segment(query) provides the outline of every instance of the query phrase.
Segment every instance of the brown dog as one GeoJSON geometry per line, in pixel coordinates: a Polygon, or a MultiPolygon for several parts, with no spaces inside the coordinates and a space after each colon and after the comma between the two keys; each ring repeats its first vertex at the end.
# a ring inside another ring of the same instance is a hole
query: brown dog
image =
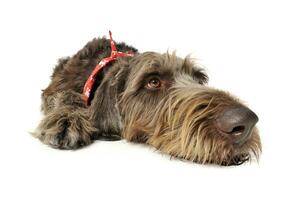
{"type": "Polygon", "coordinates": [[[151,145],[163,152],[173,156],[201,163],[213,163],[223,165],[238,165],[251,158],[257,158],[261,150],[260,139],[255,125],[258,120],[256,114],[229,94],[206,86],[208,78],[204,71],[195,65],[190,58],[181,59],[173,54],[161,54],[152,52],[138,53],[136,49],[123,43],[117,43],[118,50],[123,52],[132,51],[134,56],[120,57],[109,63],[97,74],[95,82],[90,94],[90,106],[87,106],[82,97],[83,89],[88,78],[97,64],[104,58],[110,56],[111,52],[110,41],[104,38],[97,38],[90,42],[81,50],[73,56],[60,60],[54,71],[50,85],[43,92],[42,97],[43,101],[42,108],[45,116],[34,135],[44,143],[59,149],[75,149],[89,144],[98,139],[116,140],[122,138],[130,141],[144,143],[151,145]]]}

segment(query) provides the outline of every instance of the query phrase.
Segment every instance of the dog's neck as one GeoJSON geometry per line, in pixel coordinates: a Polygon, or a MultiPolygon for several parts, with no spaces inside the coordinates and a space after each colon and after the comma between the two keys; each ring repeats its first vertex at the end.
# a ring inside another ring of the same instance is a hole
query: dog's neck
{"type": "Polygon", "coordinates": [[[82,94],[84,102],[85,102],[86,106],[89,106],[90,104],[91,99],[90,98],[92,89],[93,90],[95,89],[93,88],[95,84],[96,78],[102,69],[103,68],[109,63],[110,63],[118,58],[123,57],[129,57],[134,55],[134,53],[132,52],[126,52],[126,53],[118,51],[114,41],[113,42],[111,30],[109,31],[111,51],[111,55],[108,57],[104,58],[97,64],[89,77],[84,85],[83,94],[82,94]]]}

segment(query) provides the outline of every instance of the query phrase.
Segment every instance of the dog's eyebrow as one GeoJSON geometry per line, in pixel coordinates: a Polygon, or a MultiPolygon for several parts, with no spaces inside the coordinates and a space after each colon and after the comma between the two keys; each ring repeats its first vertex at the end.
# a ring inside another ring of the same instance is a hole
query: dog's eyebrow
{"type": "Polygon", "coordinates": [[[140,80],[142,81],[146,79],[151,76],[158,76],[168,78],[166,77],[171,77],[172,73],[170,70],[162,70],[164,71],[158,70],[150,70],[146,72],[142,75],[140,80]]]}
{"type": "Polygon", "coordinates": [[[156,75],[160,75],[162,74],[158,71],[152,71],[144,73],[143,77],[144,76],[149,76],[156,75]]]}
{"type": "Polygon", "coordinates": [[[149,67],[152,68],[160,68],[161,66],[161,64],[158,60],[154,59],[149,63],[149,67]]]}

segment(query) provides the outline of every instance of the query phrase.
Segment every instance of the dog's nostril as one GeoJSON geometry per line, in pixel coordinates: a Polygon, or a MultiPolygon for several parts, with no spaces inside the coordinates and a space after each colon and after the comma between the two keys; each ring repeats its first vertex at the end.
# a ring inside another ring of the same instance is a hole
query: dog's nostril
{"type": "Polygon", "coordinates": [[[233,128],[231,132],[229,132],[229,134],[233,134],[237,135],[241,134],[245,131],[245,127],[243,126],[237,126],[233,128]]]}

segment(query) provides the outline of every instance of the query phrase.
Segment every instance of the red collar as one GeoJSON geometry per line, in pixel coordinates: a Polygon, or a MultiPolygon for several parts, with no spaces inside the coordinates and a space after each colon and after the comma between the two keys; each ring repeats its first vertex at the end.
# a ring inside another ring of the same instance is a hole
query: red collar
{"type": "Polygon", "coordinates": [[[95,82],[96,77],[101,70],[104,66],[120,57],[125,57],[132,56],[135,54],[131,52],[127,52],[125,53],[117,51],[116,45],[115,44],[112,38],[112,34],[111,31],[109,31],[111,51],[111,55],[101,60],[96,66],[87,80],[84,87],[82,97],[83,95],[83,99],[86,105],[86,106],[90,105],[90,94],[95,82]]]}

